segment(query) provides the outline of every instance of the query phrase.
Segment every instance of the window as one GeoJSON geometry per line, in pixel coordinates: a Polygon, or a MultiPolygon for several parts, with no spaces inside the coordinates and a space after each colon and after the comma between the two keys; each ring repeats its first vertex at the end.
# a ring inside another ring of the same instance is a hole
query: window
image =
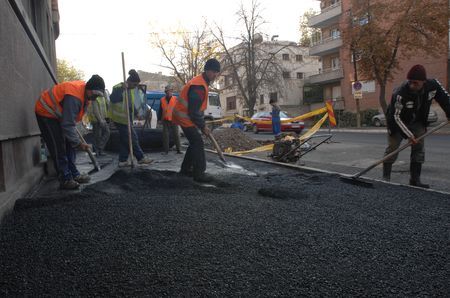
{"type": "Polygon", "coordinates": [[[332,70],[335,70],[340,69],[340,59],[339,57],[335,57],[331,59],[331,65],[332,70]]]}
{"type": "Polygon", "coordinates": [[[301,72],[297,72],[297,79],[303,79],[304,78],[304,74],[301,72]]]}
{"type": "Polygon", "coordinates": [[[282,54],[282,59],[286,61],[290,60],[289,59],[289,54],[282,54]]]}
{"type": "Polygon", "coordinates": [[[278,99],[277,92],[271,92],[269,95],[270,101],[277,101],[278,99]]]}
{"type": "Polygon", "coordinates": [[[340,37],[340,30],[337,28],[333,28],[330,32],[330,36],[332,39],[336,39],[340,37]]]}
{"type": "Polygon", "coordinates": [[[226,75],[225,78],[225,87],[227,87],[233,85],[233,76],[230,75],[226,75]]]}
{"type": "Polygon", "coordinates": [[[264,104],[264,94],[261,94],[260,97],[260,104],[264,104]]]}
{"type": "Polygon", "coordinates": [[[233,97],[227,97],[226,99],[226,103],[227,111],[232,110],[236,110],[236,96],[231,96],[233,97]]]}
{"type": "Polygon", "coordinates": [[[296,55],[296,61],[298,62],[302,62],[303,60],[303,56],[301,55],[296,55]]]}
{"type": "Polygon", "coordinates": [[[290,72],[283,72],[282,76],[283,76],[284,79],[286,79],[290,78],[290,72]]]}

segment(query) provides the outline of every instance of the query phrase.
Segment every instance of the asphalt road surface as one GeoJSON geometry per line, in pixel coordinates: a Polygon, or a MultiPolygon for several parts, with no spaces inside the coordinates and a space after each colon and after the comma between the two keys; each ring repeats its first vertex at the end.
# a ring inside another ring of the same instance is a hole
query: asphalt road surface
{"type": "MultiPolygon", "coordinates": [[[[320,145],[317,149],[306,154],[302,159],[305,166],[347,174],[353,174],[357,173],[383,157],[384,151],[387,145],[387,138],[385,133],[343,132],[333,132],[332,142],[320,145]]],[[[441,135],[437,134],[429,136],[425,140],[425,163],[422,170],[422,179],[424,183],[428,183],[434,189],[450,192],[450,135],[441,135]]],[[[393,167],[392,182],[396,183],[405,184],[409,184],[409,172],[410,148],[407,148],[399,154],[399,156],[393,167]]],[[[370,171],[365,176],[376,179],[381,179],[382,175],[382,166],[380,165],[370,171]]],[[[268,133],[254,134],[248,131],[248,135],[258,140],[268,140],[273,139],[273,135],[268,133]]],[[[313,144],[320,139],[315,139],[310,143],[313,144]]],[[[323,134],[327,132],[321,132],[317,134],[323,134]]],[[[259,155],[260,157],[267,154],[259,155]]]]}
{"type": "Polygon", "coordinates": [[[216,155],[208,155],[208,170],[219,178],[214,187],[192,183],[191,178],[178,176],[175,172],[154,170],[167,164],[178,170],[181,156],[171,153],[163,162],[133,171],[118,171],[108,180],[91,185],[80,192],[62,192],[60,196],[23,199],[18,201],[12,214],[6,217],[0,228],[0,296],[48,296],[52,297],[75,296],[100,296],[104,297],[127,296],[243,296],[247,297],[266,296],[379,296],[414,297],[433,296],[448,297],[450,293],[449,217],[450,213],[449,195],[380,183],[370,189],[341,182],[338,176],[298,170],[235,159],[246,171],[239,172],[219,166],[216,155]]]}

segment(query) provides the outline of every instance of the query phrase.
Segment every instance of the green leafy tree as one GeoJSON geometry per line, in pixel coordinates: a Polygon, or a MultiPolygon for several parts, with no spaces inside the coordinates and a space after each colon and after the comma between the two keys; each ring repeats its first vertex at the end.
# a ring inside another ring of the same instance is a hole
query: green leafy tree
{"type": "Polygon", "coordinates": [[[300,27],[299,25],[300,33],[300,40],[299,42],[300,46],[309,47],[315,42],[319,40],[320,40],[320,38],[321,32],[319,28],[314,28],[309,26],[309,19],[313,16],[317,14],[317,12],[312,9],[311,9],[307,11],[306,11],[300,19],[300,27]]]}
{"type": "Polygon", "coordinates": [[[84,77],[84,73],[80,70],[77,69],[68,62],[65,60],[61,59],[57,59],[57,76],[58,82],[62,82],[79,80],[83,80],[84,77]]]}

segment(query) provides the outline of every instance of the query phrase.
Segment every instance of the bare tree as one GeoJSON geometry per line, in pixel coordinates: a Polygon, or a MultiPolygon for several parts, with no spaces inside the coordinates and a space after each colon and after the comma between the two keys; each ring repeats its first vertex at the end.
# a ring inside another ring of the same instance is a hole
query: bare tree
{"type": "Polygon", "coordinates": [[[248,11],[241,2],[240,10],[237,11],[238,20],[243,26],[243,31],[240,37],[236,38],[239,43],[235,46],[229,48],[226,37],[223,29],[216,25],[212,33],[222,48],[222,61],[223,75],[231,75],[233,83],[224,88],[236,88],[241,96],[244,104],[248,109],[249,115],[253,114],[255,105],[259,91],[268,86],[275,87],[278,91],[282,90],[282,69],[280,65],[276,60],[276,55],[288,45],[282,45],[278,47],[269,46],[264,42],[262,36],[262,26],[266,23],[261,15],[260,5],[256,0],[252,0],[251,6],[248,11]]]}
{"type": "Polygon", "coordinates": [[[300,46],[309,47],[315,42],[320,39],[321,31],[319,28],[314,28],[309,26],[309,19],[313,16],[317,14],[317,12],[312,9],[311,9],[307,11],[300,17],[300,23],[299,27],[300,35],[300,40],[299,42],[300,46]]]}
{"type": "Polygon", "coordinates": [[[435,56],[447,52],[448,16],[448,0],[405,0],[401,1],[381,0],[352,0],[352,7],[348,19],[347,25],[343,33],[344,44],[347,44],[358,60],[355,70],[359,71],[359,76],[365,79],[374,79],[380,86],[379,103],[385,114],[387,109],[386,96],[386,83],[392,80],[396,70],[399,69],[399,60],[408,59],[419,53],[435,56]]]}
{"type": "Polygon", "coordinates": [[[212,36],[205,23],[202,27],[191,32],[181,29],[178,30],[169,34],[154,34],[152,40],[152,44],[155,48],[159,49],[164,58],[167,63],[160,65],[170,70],[173,74],[182,84],[186,84],[189,80],[203,71],[203,67],[206,60],[218,56],[218,44],[212,36]]]}

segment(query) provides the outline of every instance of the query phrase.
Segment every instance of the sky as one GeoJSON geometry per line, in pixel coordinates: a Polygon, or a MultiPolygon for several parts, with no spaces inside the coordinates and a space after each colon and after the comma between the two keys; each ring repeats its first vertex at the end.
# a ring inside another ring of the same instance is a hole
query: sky
{"type": "MultiPolygon", "coordinates": [[[[208,0],[168,0],[164,1],[136,0],[121,1],[117,0],[59,0],[60,24],[60,34],[56,42],[56,48],[57,58],[66,60],[76,68],[83,71],[87,80],[93,74],[99,74],[104,78],[107,88],[111,90],[113,85],[123,81],[121,52],[124,52],[125,58],[126,71],[132,68],[149,72],[161,72],[168,75],[170,71],[166,68],[160,67],[166,63],[158,49],[153,48],[150,41],[153,33],[168,34],[176,29],[181,27],[191,30],[201,27],[205,19],[210,25],[215,23],[224,28],[226,36],[238,36],[242,26],[237,21],[236,12],[241,4],[241,0],[225,0],[221,1],[208,0]]],[[[267,23],[263,28],[263,33],[269,36],[279,35],[279,40],[299,41],[299,21],[304,12],[312,8],[319,11],[319,0],[259,0],[262,16],[267,23]]],[[[243,5],[247,7],[251,5],[251,1],[242,0],[243,5]]]]}

